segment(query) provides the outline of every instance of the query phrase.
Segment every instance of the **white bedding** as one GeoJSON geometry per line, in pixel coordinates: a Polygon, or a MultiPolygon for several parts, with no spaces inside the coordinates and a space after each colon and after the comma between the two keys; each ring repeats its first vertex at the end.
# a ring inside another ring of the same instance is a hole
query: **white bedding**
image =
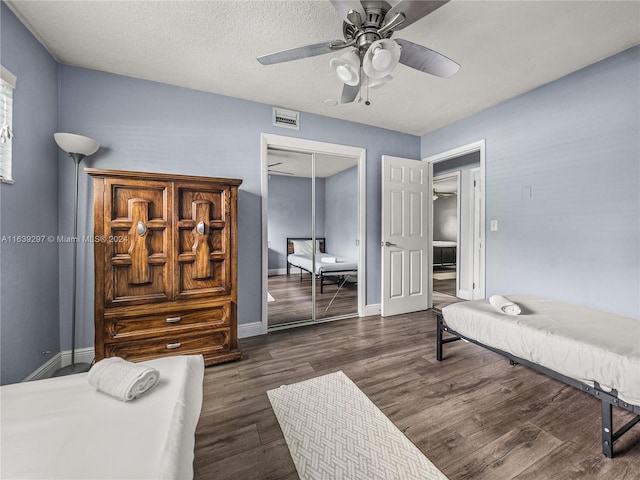
{"type": "Polygon", "coordinates": [[[433,242],[433,246],[436,247],[455,247],[457,246],[457,242],[453,241],[438,241],[434,240],[433,242]]]}
{"type": "Polygon", "coordinates": [[[485,300],[456,303],[443,308],[442,312],[446,325],[465,336],[548,368],[564,375],[592,385],[594,381],[606,388],[617,389],[620,400],[640,406],[640,320],[625,317],[559,302],[526,295],[507,295],[509,299],[521,306],[522,314],[515,316],[502,314],[485,300]]]}
{"type": "MultiPolygon", "coordinates": [[[[325,276],[331,272],[340,272],[357,271],[357,262],[351,259],[323,253],[316,253],[316,265],[315,272],[318,276],[322,272],[325,276]]],[[[309,272],[314,271],[312,259],[311,255],[289,254],[287,259],[290,264],[295,266],[300,267],[309,272]]]]}
{"type": "Polygon", "coordinates": [[[160,381],[150,392],[130,402],[123,402],[95,390],[87,383],[87,373],[3,386],[0,390],[2,419],[0,477],[8,479],[189,479],[193,477],[194,435],[202,404],[202,388],[204,365],[202,355],[168,357],[144,362],[160,371],[160,381]]]}

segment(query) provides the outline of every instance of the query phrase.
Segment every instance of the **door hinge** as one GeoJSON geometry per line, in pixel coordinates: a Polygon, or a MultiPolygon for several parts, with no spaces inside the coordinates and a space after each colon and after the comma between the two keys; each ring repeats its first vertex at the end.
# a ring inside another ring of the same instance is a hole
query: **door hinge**
{"type": "Polygon", "coordinates": [[[476,181],[477,180],[474,180],[473,185],[475,188],[477,186],[476,181]]]}
{"type": "Polygon", "coordinates": [[[472,282],[472,288],[475,289],[476,287],[475,281],[473,284],[472,282]]]}

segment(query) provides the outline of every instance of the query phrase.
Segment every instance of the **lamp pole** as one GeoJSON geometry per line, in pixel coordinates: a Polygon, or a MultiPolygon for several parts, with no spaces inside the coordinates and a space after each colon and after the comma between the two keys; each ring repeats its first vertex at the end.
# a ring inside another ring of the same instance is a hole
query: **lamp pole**
{"type": "MultiPolygon", "coordinates": [[[[79,181],[79,164],[86,155],[74,153],[68,154],[73,158],[75,165],[75,177],[74,200],[74,225],[73,258],[72,264],[73,268],[72,277],[72,335],[71,358],[71,372],[75,373],[76,368],[75,359],[76,322],[77,287],[77,253],[78,231],[78,203],[79,181]]],[[[87,371],[88,369],[78,370],[81,371],[87,371]]]]}

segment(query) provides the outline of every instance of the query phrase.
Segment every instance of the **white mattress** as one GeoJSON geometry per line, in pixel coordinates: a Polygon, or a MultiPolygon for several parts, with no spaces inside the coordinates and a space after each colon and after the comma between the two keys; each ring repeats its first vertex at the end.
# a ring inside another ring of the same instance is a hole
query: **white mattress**
{"type": "Polygon", "coordinates": [[[434,240],[433,242],[433,246],[436,247],[455,247],[457,246],[457,242],[453,241],[438,241],[434,240]]]}
{"type": "MultiPolygon", "coordinates": [[[[326,275],[332,272],[340,272],[357,271],[358,266],[357,262],[351,259],[324,253],[316,253],[316,265],[315,272],[318,276],[321,272],[326,275]],[[336,263],[327,263],[322,261],[323,258],[330,258],[332,257],[336,259],[336,263]]],[[[293,265],[304,269],[309,272],[313,271],[313,263],[310,255],[289,254],[287,258],[288,262],[293,265]]]]}
{"type": "Polygon", "coordinates": [[[153,390],[130,402],[123,402],[94,390],[87,382],[87,373],[4,386],[0,389],[2,417],[0,477],[8,479],[188,479],[193,478],[194,435],[202,404],[202,388],[204,365],[202,355],[168,357],[144,362],[160,371],[160,381],[153,390]]]}
{"type": "Polygon", "coordinates": [[[525,295],[507,295],[508,299],[520,305],[523,313],[515,317],[501,313],[484,300],[456,303],[441,309],[445,322],[450,328],[465,336],[548,368],[569,377],[591,385],[596,381],[605,388],[617,389],[620,400],[640,406],[640,320],[624,317],[587,308],[525,295]]]}

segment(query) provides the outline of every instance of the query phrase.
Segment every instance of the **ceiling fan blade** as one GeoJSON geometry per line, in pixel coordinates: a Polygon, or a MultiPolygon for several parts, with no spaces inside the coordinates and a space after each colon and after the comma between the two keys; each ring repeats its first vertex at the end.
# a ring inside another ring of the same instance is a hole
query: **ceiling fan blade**
{"type": "Polygon", "coordinates": [[[366,18],[364,9],[360,1],[354,0],[331,0],[332,4],[339,14],[343,20],[348,20],[349,11],[353,10],[359,13],[361,19],[366,18]]]}
{"type": "Polygon", "coordinates": [[[396,42],[400,45],[402,49],[399,62],[403,64],[423,72],[445,78],[449,78],[458,71],[460,65],[441,54],[425,47],[408,41],[403,39],[397,39],[396,42]]]}
{"type": "Polygon", "coordinates": [[[403,0],[388,11],[385,17],[385,21],[390,21],[396,14],[401,13],[406,17],[402,23],[394,28],[395,31],[400,30],[410,25],[439,8],[450,1],[448,0],[444,0],[430,1],[432,0],[419,1],[403,0]]]}
{"type": "Polygon", "coordinates": [[[360,83],[356,84],[358,85],[352,86],[345,84],[342,92],[340,104],[345,104],[352,103],[357,97],[360,90],[360,83]]]}
{"type": "Polygon", "coordinates": [[[257,57],[257,60],[264,65],[268,65],[291,61],[330,53],[347,46],[345,42],[341,40],[335,40],[333,41],[325,42],[316,44],[293,48],[257,57]]]}

